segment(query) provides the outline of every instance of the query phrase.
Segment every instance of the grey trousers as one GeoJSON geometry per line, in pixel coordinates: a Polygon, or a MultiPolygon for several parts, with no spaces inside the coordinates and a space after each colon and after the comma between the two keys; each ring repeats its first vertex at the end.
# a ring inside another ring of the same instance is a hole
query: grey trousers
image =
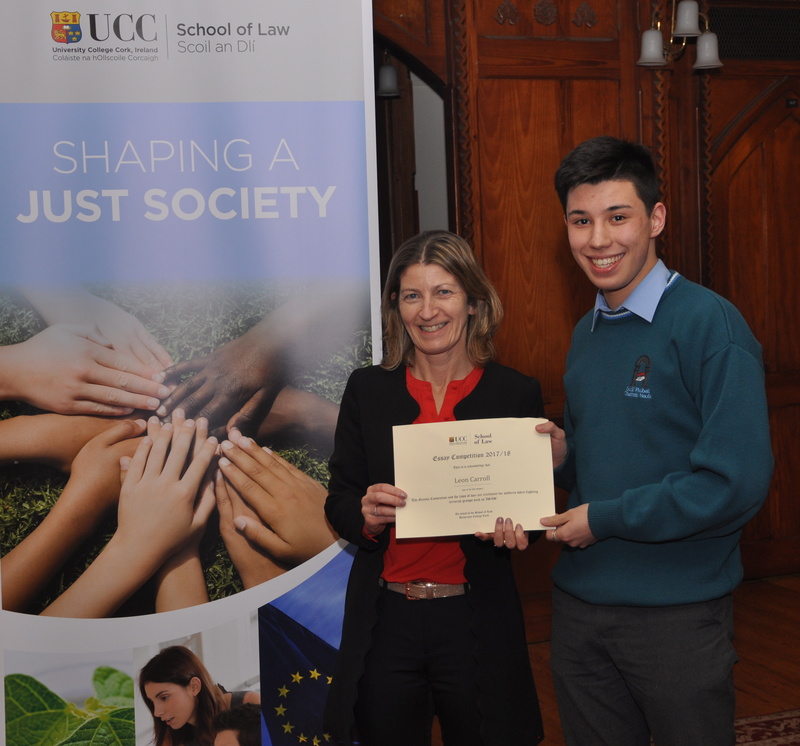
{"type": "Polygon", "coordinates": [[[567,746],[649,746],[651,735],[656,746],[731,746],[735,743],[733,666],[737,659],[733,644],[733,612],[731,596],[701,603],[663,607],[619,607],[588,604],[556,588],[553,594],[553,628],[551,648],[551,665],[562,726],[567,746]]]}

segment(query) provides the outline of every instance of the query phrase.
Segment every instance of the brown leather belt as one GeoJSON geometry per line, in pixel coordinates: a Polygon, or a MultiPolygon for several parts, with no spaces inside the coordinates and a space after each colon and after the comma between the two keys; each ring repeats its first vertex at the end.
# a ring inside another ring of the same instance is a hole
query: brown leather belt
{"type": "Polygon", "coordinates": [[[462,595],[466,594],[466,584],[445,584],[422,580],[415,580],[404,583],[390,582],[380,579],[379,581],[381,586],[387,589],[404,595],[408,600],[426,600],[450,597],[462,595]]]}

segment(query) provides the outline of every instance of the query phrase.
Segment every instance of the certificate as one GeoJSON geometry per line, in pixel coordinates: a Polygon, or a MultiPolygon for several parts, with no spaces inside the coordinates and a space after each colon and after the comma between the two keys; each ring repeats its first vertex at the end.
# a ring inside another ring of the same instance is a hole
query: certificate
{"type": "Polygon", "coordinates": [[[539,418],[494,418],[393,426],[395,485],[407,494],[406,506],[396,509],[396,538],[430,537],[494,532],[496,517],[510,518],[525,529],[541,530],[540,518],[555,514],[552,459],[549,435],[535,432],[535,424],[547,421],[539,418]]]}

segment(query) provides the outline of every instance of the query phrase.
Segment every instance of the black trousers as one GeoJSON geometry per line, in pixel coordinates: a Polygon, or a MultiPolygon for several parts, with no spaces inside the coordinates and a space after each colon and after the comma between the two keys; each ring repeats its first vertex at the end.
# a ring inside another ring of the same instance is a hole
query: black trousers
{"type": "Polygon", "coordinates": [[[470,628],[472,615],[466,595],[430,600],[408,600],[401,594],[383,588],[378,605],[378,622],[373,632],[373,642],[365,663],[365,672],[360,682],[355,714],[360,745],[365,746],[428,746],[431,742],[431,731],[434,714],[438,717],[445,746],[480,746],[478,700],[477,663],[473,656],[474,636],[470,628]]]}

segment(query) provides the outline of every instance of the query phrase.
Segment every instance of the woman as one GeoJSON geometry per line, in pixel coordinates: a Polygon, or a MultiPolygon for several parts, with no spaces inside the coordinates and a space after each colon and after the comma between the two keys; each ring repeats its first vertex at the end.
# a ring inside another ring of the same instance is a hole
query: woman
{"type": "Polygon", "coordinates": [[[245,703],[260,704],[260,694],[250,691],[226,692],[220,685],[213,683],[209,673],[198,657],[188,648],[181,646],[170,646],[162,650],[143,667],[139,676],[139,687],[141,695],[154,717],[154,746],[213,746],[215,737],[214,717],[220,712],[245,703]]]}
{"type": "Polygon", "coordinates": [[[392,425],[477,418],[542,416],[543,407],[539,382],[494,362],[492,340],[502,316],[501,303],[464,240],[450,233],[438,231],[421,234],[402,245],[391,262],[382,299],[385,353],[382,365],[356,370],[350,377],[342,401],[330,466],[331,478],[325,513],[338,533],[358,547],[348,585],[342,641],[326,710],[326,724],[335,742],[365,746],[420,745],[430,743],[433,715],[439,718],[445,745],[472,746],[535,744],[542,739],[541,721],[526,645],[522,612],[512,574],[509,549],[528,547],[528,535],[508,518],[497,518],[495,534],[397,541],[393,526],[397,508],[404,506],[406,494],[393,484],[392,425]],[[426,591],[413,581],[435,582],[434,598],[410,600],[426,591]]]}

